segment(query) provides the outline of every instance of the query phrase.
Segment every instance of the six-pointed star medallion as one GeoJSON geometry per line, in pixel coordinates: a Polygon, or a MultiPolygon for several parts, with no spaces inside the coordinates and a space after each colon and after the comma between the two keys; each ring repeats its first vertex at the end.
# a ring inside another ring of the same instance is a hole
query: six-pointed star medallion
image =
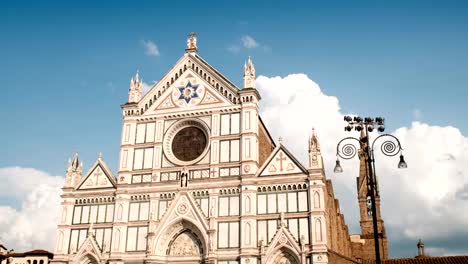
{"type": "Polygon", "coordinates": [[[192,85],[189,81],[185,87],[182,87],[178,88],[180,93],[179,100],[183,99],[188,104],[192,98],[198,98],[197,90],[199,85],[192,85]]]}

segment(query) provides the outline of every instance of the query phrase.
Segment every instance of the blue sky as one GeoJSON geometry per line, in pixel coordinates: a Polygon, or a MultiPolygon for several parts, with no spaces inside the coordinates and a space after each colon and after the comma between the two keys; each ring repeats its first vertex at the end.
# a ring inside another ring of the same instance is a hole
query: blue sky
{"type": "MultiPolygon", "coordinates": [[[[106,162],[116,171],[121,129],[120,105],[126,102],[129,80],[138,68],[145,83],[157,81],[178,59],[184,52],[186,36],[191,31],[197,32],[200,55],[240,87],[242,79],[242,66],[248,54],[253,57],[258,75],[273,76],[285,76],[291,73],[304,73],[319,84],[324,93],[338,97],[343,111],[386,117],[388,130],[410,125],[415,119],[440,126],[453,126],[459,128],[463,135],[468,135],[468,107],[465,102],[468,97],[468,3],[460,1],[287,1],[280,2],[222,1],[179,1],[175,4],[157,1],[98,3],[94,1],[11,1],[2,3],[0,10],[0,83],[3,94],[0,110],[4,128],[0,130],[0,167],[18,166],[35,168],[56,175],[64,175],[67,158],[79,151],[86,168],[94,161],[99,151],[103,152],[106,162]],[[147,56],[144,43],[149,41],[156,43],[159,52],[158,56],[147,56]],[[246,36],[252,37],[257,45],[254,49],[244,47],[241,38],[246,36]]],[[[6,203],[17,204],[14,198],[4,197],[6,203]]]]}

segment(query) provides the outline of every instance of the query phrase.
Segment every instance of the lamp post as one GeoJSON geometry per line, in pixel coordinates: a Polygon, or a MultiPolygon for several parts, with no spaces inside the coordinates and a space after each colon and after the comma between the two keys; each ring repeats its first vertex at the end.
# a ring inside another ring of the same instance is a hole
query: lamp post
{"type": "Polygon", "coordinates": [[[404,159],[400,142],[396,137],[390,134],[382,134],[378,136],[371,142],[369,136],[369,132],[372,132],[376,126],[378,132],[384,132],[385,129],[384,124],[385,119],[381,117],[373,118],[367,117],[363,119],[357,115],[353,118],[345,115],[344,120],[349,124],[345,127],[345,131],[349,132],[353,130],[363,133],[360,138],[350,137],[343,138],[337,145],[337,158],[334,170],[335,173],[342,173],[343,169],[341,166],[339,158],[350,159],[356,155],[357,149],[355,145],[348,142],[353,142],[357,141],[365,155],[367,178],[367,195],[366,200],[368,201],[367,208],[371,210],[373,224],[373,228],[375,248],[376,264],[381,264],[378,234],[377,217],[375,196],[378,192],[375,170],[374,144],[381,139],[386,139],[381,145],[380,151],[387,156],[394,156],[400,153],[400,160],[398,164],[398,168],[407,168],[407,165],[404,159]]]}

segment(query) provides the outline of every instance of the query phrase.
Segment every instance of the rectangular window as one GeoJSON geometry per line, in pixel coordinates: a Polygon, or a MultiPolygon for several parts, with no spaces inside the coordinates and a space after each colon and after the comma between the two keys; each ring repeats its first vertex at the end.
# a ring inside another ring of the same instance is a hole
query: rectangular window
{"type": "Polygon", "coordinates": [[[137,221],[148,220],[149,214],[149,202],[133,202],[131,203],[130,204],[129,221],[137,221]]]}
{"type": "Polygon", "coordinates": [[[133,168],[134,169],[136,170],[141,169],[151,169],[153,164],[153,148],[142,148],[140,149],[135,149],[133,168]]]}
{"type": "Polygon", "coordinates": [[[89,212],[90,207],[88,206],[83,206],[81,218],[81,223],[89,223],[89,212]]]}
{"type": "Polygon", "coordinates": [[[153,166],[153,148],[146,148],[144,152],[144,159],[143,168],[146,169],[151,169],[153,166]]]}
{"type": "Polygon", "coordinates": [[[299,232],[300,237],[304,237],[304,239],[308,245],[310,243],[309,240],[309,223],[308,218],[300,218],[299,221],[299,232]]]}
{"type": "Polygon", "coordinates": [[[234,248],[239,247],[239,222],[221,222],[219,223],[218,224],[218,247],[221,248],[234,248]]]}
{"type": "Polygon", "coordinates": [[[72,224],[77,224],[81,223],[81,214],[82,206],[75,206],[74,208],[74,212],[72,224]]]}
{"type": "Polygon", "coordinates": [[[230,152],[230,141],[224,140],[226,141],[220,141],[220,162],[229,162],[230,160],[230,156],[229,158],[230,152]]]}
{"type": "Polygon", "coordinates": [[[146,124],[137,124],[136,139],[135,143],[137,144],[139,143],[143,143],[145,142],[146,124]]]}
{"type": "Polygon", "coordinates": [[[225,114],[221,115],[221,135],[239,134],[240,130],[240,113],[235,113],[231,114],[225,114]]]}
{"type": "Polygon", "coordinates": [[[146,143],[150,142],[154,142],[155,130],[155,123],[147,123],[146,126],[146,134],[145,141],[146,143]]]}
{"type": "Polygon", "coordinates": [[[230,151],[230,161],[239,161],[240,156],[239,154],[240,150],[239,145],[239,140],[231,140],[230,151]]]}
{"type": "Polygon", "coordinates": [[[114,204],[108,204],[106,207],[107,211],[106,209],[106,220],[104,221],[108,222],[106,223],[113,222],[114,212],[114,204]]]}
{"type": "Polygon", "coordinates": [[[105,222],[106,212],[106,205],[99,205],[98,209],[98,213],[97,222],[99,223],[101,223],[105,222]]]}
{"type": "Polygon", "coordinates": [[[277,220],[275,219],[273,220],[268,220],[268,239],[268,244],[271,241],[277,229],[277,220]]]}
{"type": "Polygon", "coordinates": [[[274,193],[272,194],[268,194],[268,209],[268,213],[276,213],[277,211],[276,203],[277,195],[278,194],[274,193]]]}
{"type": "Polygon", "coordinates": [[[231,115],[231,134],[238,134],[240,131],[239,127],[240,125],[240,114],[238,113],[236,113],[231,115]]]}
{"type": "Polygon", "coordinates": [[[257,194],[257,214],[267,214],[286,212],[304,212],[308,210],[308,197],[306,191],[302,191],[298,192],[276,193],[261,194],[257,194]]]}
{"type": "Polygon", "coordinates": [[[92,205],[90,209],[90,223],[96,223],[97,221],[97,212],[98,206],[96,205],[92,205]]]}
{"type": "Polygon", "coordinates": [[[229,135],[230,133],[230,115],[228,114],[224,114],[222,115],[221,116],[221,135],[229,135]]]}
{"type": "Polygon", "coordinates": [[[259,220],[258,222],[257,220],[257,228],[258,228],[257,232],[257,236],[259,240],[263,240],[265,242],[268,237],[267,226],[267,221],[263,220],[259,220]]]}
{"type": "Polygon", "coordinates": [[[219,216],[234,216],[239,215],[239,196],[225,196],[219,198],[219,208],[218,213],[219,211],[219,216]]]}
{"type": "Polygon", "coordinates": [[[90,205],[74,206],[74,212],[72,224],[79,224],[96,223],[113,222],[113,214],[114,204],[102,204],[100,205],[90,205]]]}
{"type": "Polygon", "coordinates": [[[297,193],[295,192],[291,192],[287,194],[288,200],[288,212],[297,212],[297,193]]]}
{"type": "Polygon", "coordinates": [[[146,250],[146,240],[148,227],[144,226],[145,227],[138,227],[137,241],[137,245],[136,247],[138,251],[142,251],[146,250]]]}
{"type": "Polygon", "coordinates": [[[69,253],[73,253],[77,252],[86,238],[88,229],[72,229],[71,232],[69,247],[69,253]]]}
{"type": "Polygon", "coordinates": [[[235,140],[226,140],[220,141],[220,162],[228,162],[239,161],[239,152],[240,154],[239,140],[237,139],[235,140]]]}
{"type": "Polygon", "coordinates": [[[133,169],[138,170],[143,168],[143,163],[144,149],[135,149],[134,152],[133,169]]]}
{"type": "Polygon", "coordinates": [[[219,200],[219,216],[228,216],[229,214],[229,197],[220,197],[219,200]]]}
{"type": "Polygon", "coordinates": [[[127,245],[126,250],[129,251],[136,251],[136,250],[138,227],[129,227],[127,233],[127,245]]]}
{"type": "Polygon", "coordinates": [[[267,206],[266,196],[268,195],[263,194],[259,194],[257,197],[257,210],[258,214],[266,214],[267,206]]]}
{"type": "Polygon", "coordinates": [[[95,237],[98,244],[101,248],[105,245],[105,249],[109,249],[110,248],[111,238],[112,228],[96,228],[95,231],[95,237]]]}
{"type": "Polygon", "coordinates": [[[225,248],[229,247],[228,241],[229,227],[229,223],[218,223],[218,247],[221,248],[225,248]]]}
{"type": "Polygon", "coordinates": [[[299,233],[298,226],[298,219],[296,218],[292,218],[294,219],[289,219],[287,220],[288,224],[288,228],[292,235],[299,241],[300,238],[298,234],[299,233]]]}
{"type": "Polygon", "coordinates": [[[286,193],[278,193],[278,213],[285,212],[287,212],[287,204],[286,193]]]}
{"type": "Polygon", "coordinates": [[[298,210],[301,211],[308,211],[308,203],[307,192],[303,191],[302,192],[298,192],[298,203],[299,207],[298,210]]]}

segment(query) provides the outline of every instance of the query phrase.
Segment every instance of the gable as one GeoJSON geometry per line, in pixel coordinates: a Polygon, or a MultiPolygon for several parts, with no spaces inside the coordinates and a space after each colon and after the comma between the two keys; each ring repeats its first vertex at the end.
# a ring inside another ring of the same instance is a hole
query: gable
{"type": "Polygon", "coordinates": [[[184,110],[196,108],[207,108],[215,106],[227,106],[240,103],[238,94],[239,90],[236,86],[197,55],[193,55],[186,53],[166,75],[152,87],[150,91],[142,98],[138,104],[138,108],[145,114],[154,114],[154,110],[184,110]],[[190,87],[187,86],[190,81],[190,87]]]}
{"type": "Polygon", "coordinates": [[[217,91],[205,80],[201,78],[192,70],[188,69],[181,75],[177,81],[173,83],[146,113],[149,114],[154,114],[155,111],[165,110],[176,111],[184,111],[194,109],[200,109],[218,107],[234,105],[233,103],[223,96],[217,91]]]}
{"type": "Polygon", "coordinates": [[[307,173],[306,169],[294,158],[290,152],[286,150],[283,145],[279,144],[281,145],[275,149],[270,155],[270,156],[265,163],[259,170],[259,176],[272,176],[288,174],[303,173],[307,173]]]}
{"type": "Polygon", "coordinates": [[[84,176],[79,184],[77,189],[82,190],[86,189],[109,188],[115,188],[116,183],[114,177],[106,165],[102,163],[100,159],[98,159],[85,176],[84,176]]]}

